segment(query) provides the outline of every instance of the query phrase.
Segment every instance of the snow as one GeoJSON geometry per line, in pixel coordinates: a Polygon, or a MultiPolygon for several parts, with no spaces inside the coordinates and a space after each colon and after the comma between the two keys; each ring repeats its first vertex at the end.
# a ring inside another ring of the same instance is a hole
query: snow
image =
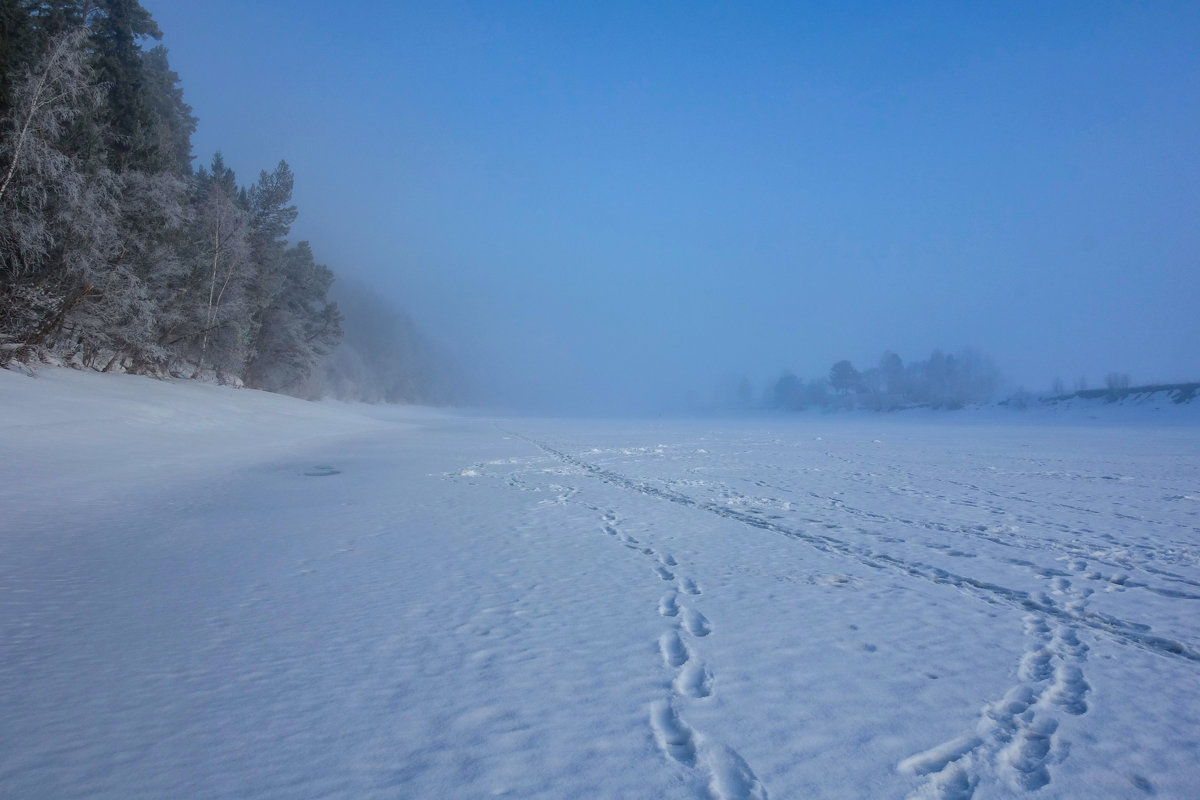
{"type": "Polygon", "coordinates": [[[1188,408],[822,416],[734,421],[501,420],[413,409],[307,402],[244,390],[50,369],[33,378],[0,370],[0,795],[10,797],[256,797],[943,798],[1200,796],[1200,428],[1188,408]]]}

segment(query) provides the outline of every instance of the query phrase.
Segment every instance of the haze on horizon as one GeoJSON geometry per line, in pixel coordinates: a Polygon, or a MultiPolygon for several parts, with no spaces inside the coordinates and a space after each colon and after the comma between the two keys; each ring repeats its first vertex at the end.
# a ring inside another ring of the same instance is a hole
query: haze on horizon
{"type": "Polygon", "coordinates": [[[990,355],[1014,384],[1044,390],[1055,377],[1099,384],[1110,370],[1129,373],[1136,382],[1200,379],[1200,225],[1200,54],[1200,7],[1193,3],[832,4],[634,3],[368,3],[260,2],[147,0],[200,125],[193,139],[197,166],[221,150],[244,182],[286,158],[296,175],[294,239],[310,239],[318,259],[406,309],[426,333],[454,354],[487,404],[557,410],[654,410],[702,403],[719,387],[747,375],[759,391],[785,368],[815,378],[840,359],[871,367],[887,349],[910,361],[971,346],[990,355]]]}

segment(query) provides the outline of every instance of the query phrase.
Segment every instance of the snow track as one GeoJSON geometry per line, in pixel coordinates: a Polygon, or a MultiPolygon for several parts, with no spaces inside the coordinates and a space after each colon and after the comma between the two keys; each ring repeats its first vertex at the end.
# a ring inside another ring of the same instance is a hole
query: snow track
{"type": "MultiPolygon", "coordinates": [[[[904,773],[929,776],[928,782],[909,797],[960,800],[971,797],[980,781],[992,776],[1017,791],[1035,791],[1050,783],[1049,765],[1065,758],[1069,749],[1057,742],[1058,714],[1083,715],[1089,708],[1085,698],[1090,688],[1081,671],[1088,649],[1072,626],[1060,624],[1052,630],[1043,615],[1031,614],[1023,618],[1027,645],[1016,670],[1019,681],[998,700],[984,705],[973,733],[965,734],[901,761],[897,768],[904,773]]],[[[1083,604],[1088,593],[1071,593],[1073,603],[1083,604]]],[[[1070,582],[1059,580],[1060,592],[1070,592],[1070,582]]]]}
{"type": "MultiPolygon", "coordinates": [[[[1052,786],[1054,771],[1066,763],[1073,747],[1061,720],[1086,716],[1091,706],[1085,634],[1193,666],[1200,662],[1200,651],[1193,636],[1160,632],[1155,625],[1091,606],[1098,590],[1106,599],[1123,592],[1143,592],[1183,603],[1200,601],[1195,574],[1198,526],[1146,515],[1141,509],[1112,511],[1106,519],[1099,509],[1077,502],[1043,502],[1021,495],[1008,505],[1004,494],[971,481],[948,479],[944,483],[957,494],[932,495],[906,487],[923,483],[919,475],[890,476],[888,492],[906,494],[923,505],[940,504],[957,510],[953,517],[1003,518],[1003,524],[945,522],[904,513],[883,513],[853,501],[853,490],[833,496],[760,479],[736,478],[759,491],[748,495],[694,465],[685,479],[671,474],[671,446],[659,445],[642,453],[593,451],[591,455],[644,468],[655,465],[653,478],[629,473],[537,438],[514,434],[571,469],[620,490],[708,514],[800,542],[825,555],[847,560],[862,567],[957,590],[988,605],[1010,608],[1022,615],[1026,647],[1012,665],[1015,682],[995,699],[984,702],[971,729],[897,762],[897,772],[921,779],[909,797],[967,800],[982,786],[1023,794],[1052,786]],[[1108,519],[1119,526],[1134,525],[1148,532],[1136,545],[1112,532],[1108,519]],[[1016,570],[1013,583],[993,578],[997,561],[1016,570]],[[984,555],[983,578],[952,563],[971,564],[984,555]],[[1089,521],[1082,528],[1060,521],[1064,515],[1089,521]],[[903,531],[925,532],[909,538],[903,531]],[[932,558],[913,557],[925,550],[932,558]]],[[[691,588],[680,573],[678,587],[659,601],[660,613],[674,624],[659,642],[664,664],[677,671],[671,697],[654,705],[651,725],[665,754],[699,751],[703,737],[688,728],[678,708],[684,698],[709,697],[714,677],[695,659],[692,646],[682,637],[701,638],[711,630],[706,618],[678,601],[691,588]]],[[[654,568],[664,581],[677,578],[661,561],[654,568]]],[[[1130,785],[1147,792],[1150,782],[1135,773],[1130,785]]],[[[878,474],[858,477],[878,487],[878,474]]],[[[1140,604],[1123,603],[1121,607],[1140,610],[1140,604]]]]}
{"type": "Polygon", "coordinates": [[[679,710],[687,701],[702,701],[713,695],[714,676],[701,660],[695,649],[697,641],[709,636],[714,630],[708,620],[694,605],[695,599],[703,593],[692,579],[682,574],[681,564],[669,553],[660,553],[652,547],[641,547],[638,540],[622,532],[615,511],[605,511],[602,517],[601,531],[619,539],[649,561],[656,577],[675,586],[660,598],[656,609],[668,626],[659,638],[658,645],[664,668],[673,672],[667,697],[653,702],[650,707],[650,727],[655,740],[665,756],[689,774],[689,783],[707,785],[709,796],[716,800],[766,800],[767,792],[746,762],[734,750],[696,731],[681,716],[679,710]],[[685,602],[680,599],[681,593],[690,598],[685,602]]]}
{"type": "MultiPolygon", "coordinates": [[[[855,544],[831,535],[813,533],[785,525],[753,509],[743,511],[729,505],[701,500],[671,489],[658,487],[582,460],[535,439],[525,439],[555,458],[609,484],[679,505],[691,507],[753,527],[800,541],[821,551],[849,558],[869,567],[891,569],[910,577],[959,588],[989,602],[1001,603],[1039,613],[1109,635],[1125,643],[1195,662],[1200,662],[1200,649],[1174,638],[1149,633],[1145,625],[1085,610],[1080,606],[1066,607],[1058,605],[1044,594],[1038,595],[975,578],[926,563],[904,559],[855,544]]],[[[818,518],[803,520],[825,528],[832,527],[818,518]]],[[[1166,593],[1171,596],[1189,599],[1200,599],[1186,593],[1166,593]]],[[[881,522],[906,523],[906,520],[881,518],[881,522]]]]}

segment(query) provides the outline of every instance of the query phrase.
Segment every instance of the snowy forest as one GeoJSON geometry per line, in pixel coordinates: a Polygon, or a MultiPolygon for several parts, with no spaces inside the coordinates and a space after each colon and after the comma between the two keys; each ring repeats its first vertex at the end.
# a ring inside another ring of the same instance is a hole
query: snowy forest
{"type": "Polygon", "coordinates": [[[309,396],[332,393],[344,399],[435,401],[449,394],[432,355],[406,317],[361,287],[345,287],[341,303],[364,316],[350,320],[332,299],[333,272],[316,261],[310,244],[287,240],[298,209],[291,202],[294,177],[286,161],[242,185],[218,152],[206,166],[193,167],[191,137],[197,124],[163,46],[141,46],[163,36],[153,17],[135,0],[5,0],[0,7],[0,366],[49,360],[100,370],[195,378],[309,396]]]}

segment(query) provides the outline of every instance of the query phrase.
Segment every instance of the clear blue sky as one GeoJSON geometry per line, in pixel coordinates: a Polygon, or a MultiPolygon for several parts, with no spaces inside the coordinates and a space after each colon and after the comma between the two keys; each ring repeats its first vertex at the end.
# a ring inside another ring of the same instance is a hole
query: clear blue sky
{"type": "Polygon", "coordinates": [[[296,172],[300,218],[295,229],[335,271],[367,281],[405,307],[503,399],[630,403],[705,396],[720,381],[747,374],[759,388],[783,369],[820,376],[840,357],[868,367],[888,348],[910,360],[971,345],[991,354],[1014,381],[1035,389],[1085,375],[1096,386],[1108,371],[1130,372],[1135,381],[1200,377],[1200,3],[754,3],[261,2],[142,0],[165,32],[164,42],[200,123],[194,142],[198,164],[220,149],[245,182],[285,158],[296,172]]]}

